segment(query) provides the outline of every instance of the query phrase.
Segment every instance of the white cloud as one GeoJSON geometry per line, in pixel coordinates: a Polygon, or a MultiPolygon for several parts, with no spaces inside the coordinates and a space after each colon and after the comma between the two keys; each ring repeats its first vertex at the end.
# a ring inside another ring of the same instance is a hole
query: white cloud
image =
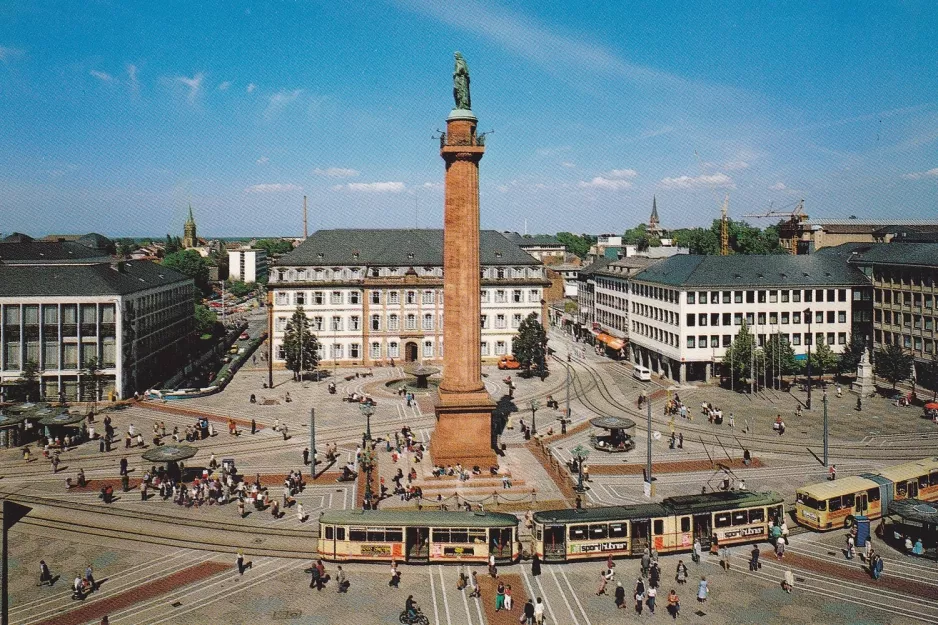
{"type": "Polygon", "coordinates": [[[232,81],[224,81],[218,85],[217,89],[221,91],[225,91],[229,89],[232,85],[232,81]]]}
{"type": "Polygon", "coordinates": [[[425,182],[418,188],[425,189],[443,189],[443,183],[439,182],[425,182]]]}
{"type": "Polygon", "coordinates": [[[769,187],[769,190],[780,191],[785,190],[788,188],[787,187],[783,182],[779,181],[769,187]]]}
{"type": "Polygon", "coordinates": [[[637,177],[637,172],[633,169],[612,169],[605,175],[610,178],[621,179],[631,179],[637,177]]]}
{"type": "Polygon", "coordinates": [[[257,87],[255,83],[249,83],[246,87],[246,91],[247,93],[251,93],[255,91],[257,87]]]}
{"type": "Polygon", "coordinates": [[[406,185],[402,182],[391,181],[387,182],[359,183],[350,183],[343,185],[333,185],[332,190],[344,190],[356,192],[375,193],[398,193],[406,191],[406,185]]]}
{"type": "Polygon", "coordinates": [[[9,47],[0,46],[0,62],[5,62],[14,58],[21,56],[25,54],[23,50],[9,47]]]}
{"type": "Polygon", "coordinates": [[[561,162],[561,166],[565,167],[566,168],[574,168],[576,167],[575,163],[568,161],[563,161],[565,162],[561,162]]]}
{"type": "Polygon", "coordinates": [[[180,76],[174,78],[175,82],[183,85],[189,89],[187,99],[190,103],[194,103],[200,94],[204,80],[205,74],[200,72],[196,74],[191,78],[180,76]]]}
{"type": "Polygon", "coordinates": [[[126,70],[128,77],[128,81],[130,85],[132,92],[136,94],[139,92],[138,69],[136,65],[132,64],[126,64],[126,70]]]}
{"type": "Polygon", "coordinates": [[[713,174],[704,174],[696,177],[684,176],[663,178],[659,183],[661,187],[672,189],[686,189],[706,187],[728,188],[732,189],[736,187],[732,179],[724,173],[718,172],[713,174]]]}
{"type": "Polygon", "coordinates": [[[258,164],[265,164],[269,162],[269,158],[266,156],[262,156],[256,160],[257,165],[258,164]]]}
{"type": "Polygon", "coordinates": [[[746,161],[738,160],[736,161],[731,161],[724,163],[723,168],[729,171],[748,169],[750,165],[746,161]]]}
{"type": "Polygon", "coordinates": [[[361,173],[357,170],[349,168],[333,167],[329,167],[325,169],[317,168],[313,170],[313,174],[324,176],[338,178],[345,178],[358,176],[361,173]]]}
{"type": "Polygon", "coordinates": [[[274,117],[287,106],[298,98],[302,92],[302,88],[290,91],[283,90],[270,96],[268,101],[268,105],[265,111],[264,116],[269,119],[274,117]]]}
{"type": "Polygon", "coordinates": [[[107,73],[95,70],[90,70],[90,75],[104,82],[109,83],[113,83],[117,80],[111,75],[107,73]]]}
{"type": "Polygon", "coordinates": [[[906,173],[908,174],[902,174],[902,178],[913,180],[917,180],[922,178],[931,177],[938,177],[938,167],[926,171],[906,173]]]}
{"type": "Polygon", "coordinates": [[[302,187],[296,184],[284,183],[269,183],[265,184],[257,184],[246,188],[245,193],[277,193],[284,192],[301,191],[302,187]]]}
{"type": "Polygon", "coordinates": [[[613,178],[598,176],[589,181],[582,181],[578,183],[580,187],[590,187],[608,190],[624,190],[632,187],[633,185],[630,181],[620,178],[613,178]]]}

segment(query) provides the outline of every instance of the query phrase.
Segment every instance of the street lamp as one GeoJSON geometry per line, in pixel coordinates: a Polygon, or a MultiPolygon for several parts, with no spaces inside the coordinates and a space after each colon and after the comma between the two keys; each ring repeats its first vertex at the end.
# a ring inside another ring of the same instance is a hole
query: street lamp
{"type": "Polygon", "coordinates": [[[363,447],[365,447],[365,441],[370,441],[372,440],[370,428],[370,419],[374,412],[374,405],[369,402],[364,402],[359,404],[361,412],[366,418],[366,431],[363,437],[363,447]]]}
{"type": "Polygon", "coordinates": [[[583,463],[587,458],[590,451],[581,445],[577,445],[571,452],[573,456],[577,459],[578,473],[578,481],[576,491],[581,493],[586,491],[583,481],[584,479],[583,468],[583,463]]]}
{"type": "Polygon", "coordinates": [[[802,311],[808,325],[807,358],[807,374],[808,382],[806,406],[807,410],[811,410],[812,377],[811,356],[811,348],[813,341],[813,335],[811,330],[812,316],[812,310],[809,308],[802,311]]]}
{"type": "Polygon", "coordinates": [[[370,444],[369,446],[363,449],[360,461],[361,468],[366,472],[366,478],[363,509],[368,510],[373,509],[372,502],[373,497],[372,484],[373,450],[370,444]]]}
{"type": "Polygon", "coordinates": [[[532,436],[537,433],[536,426],[536,411],[540,406],[538,400],[531,400],[530,405],[532,412],[532,421],[531,432],[532,436]]]}

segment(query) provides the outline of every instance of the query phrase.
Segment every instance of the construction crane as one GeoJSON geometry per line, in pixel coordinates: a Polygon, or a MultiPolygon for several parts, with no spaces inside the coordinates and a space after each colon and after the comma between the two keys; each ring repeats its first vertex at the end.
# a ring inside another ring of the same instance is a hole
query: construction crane
{"type": "MultiPolygon", "coordinates": [[[[728,197],[726,193],[721,211],[720,234],[720,255],[725,256],[730,254],[729,241],[728,197]]],[[[705,172],[703,163],[699,154],[696,149],[694,152],[698,162],[702,178],[705,172]]],[[[718,197],[714,185],[710,187],[715,199],[718,197]]]]}
{"type": "Polygon", "coordinates": [[[790,221],[804,221],[808,219],[808,215],[804,213],[804,200],[802,199],[795,203],[787,205],[781,208],[786,208],[789,206],[795,206],[791,211],[782,210],[773,210],[770,204],[770,208],[766,213],[756,214],[747,214],[743,217],[763,218],[778,217],[788,217],[790,221]]]}
{"type": "Polygon", "coordinates": [[[762,218],[767,218],[776,217],[787,218],[787,221],[783,222],[779,229],[779,244],[791,254],[797,254],[797,241],[800,235],[801,223],[807,221],[809,217],[804,211],[804,200],[802,199],[797,202],[782,207],[782,209],[794,206],[793,210],[773,210],[771,204],[769,209],[766,213],[745,215],[745,217],[762,218]]]}

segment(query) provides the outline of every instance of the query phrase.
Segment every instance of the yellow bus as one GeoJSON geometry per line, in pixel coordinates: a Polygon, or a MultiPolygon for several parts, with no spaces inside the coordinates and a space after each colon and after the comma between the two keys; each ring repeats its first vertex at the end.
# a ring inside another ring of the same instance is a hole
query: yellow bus
{"type": "Polygon", "coordinates": [[[895,486],[894,499],[898,500],[907,499],[917,499],[921,501],[938,501],[938,457],[933,457],[902,464],[882,470],[879,474],[892,482],[895,486]]]}

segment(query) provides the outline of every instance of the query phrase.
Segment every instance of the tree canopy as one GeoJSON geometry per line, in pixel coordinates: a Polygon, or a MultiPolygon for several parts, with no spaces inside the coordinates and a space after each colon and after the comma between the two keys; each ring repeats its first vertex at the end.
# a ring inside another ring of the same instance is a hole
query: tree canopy
{"type": "Polygon", "coordinates": [[[874,373],[878,376],[890,382],[894,390],[898,383],[907,379],[911,376],[913,361],[913,356],[904,352],[904,350],[897,344],[893,343],[885,346],[877,351],[874,366],[874,373]]]}
{"type": "Polygon", "coordinates": [[[276,255],[284,254],[292,251],[293,247],[291,242],[287,240],[270,238],[258,240],[255,244],[256,248],[264,249],[269,257],[276,255]]]}
{"type": "Polygon", "coordinates": [[[773,379],[777,377],[791,374],[798,370],[798,363],[795,357],[794,350],[786,336],[778,333],[769,336],[766,341],[763,349],[764,355],[765,367],[767,367],[769,377],[773,379]]]}
{"type": "Polygon", "coordinates": [[[822,341],[816,344],[811,351],[810,360],[813,373],[818,376],[822,376],[826,373],[830,373],[836,370],[838,364],[839,356],[833,352],[827,343],[822,341]]]}
{"type": "Polygon", "coordinates": [[[188,276],[194,280],[196,286],[203,294],[209,292],[209,271],[206,262],[196,250],[189,250],[177,251],[164,257],[161,264],[175,270],[188,276]]]}
{"type": "Polygon", "coordinates": [[[584,234],[578,235],[568,232],[560,232],[556,234],[556,239],[565,245],[567,250],[572,253],[581,258],[585,258],[588,254],[591,246],[596,243],[597,239],[595,236],[584,234]]]}
{"type": "Polygon", "coordinates": [[[864,338],[856,334],[853,334],[849,343],[844,351],[840,356],[837,368],[837,373],[842,375],[856,372],[864,351],[866,347],[864,338]]]}
{"type": "Polygon", "coordinates": [[[754,335],[750,332],[747,324],[744,320],[731,345],[726,349],[722,362],[726,371],[729,371],[733,383],[738,389],[744,379],[748,381],[760,372],[757,361],[755,372],[752,365],[755,358],[756,345],[754,335]]]}
{"type": "Polygon", "coordinates": [[[294,381],[300,379],[302,372],[315,370],[319,363],[318,353],[319,345],[317,338],[312,334],[310,323],[302,307],[297,308],[286,327],[283,346],[287,368],[293,372],[294,381]]]}
{"type": "Polygon", "coordinates": [[[196,333],[200,336],[213,335],[218,321],[216,313],[206,306],[200,303],[196,305],[194,315],[195,319],[196,333]]]}
{"type": "Polygon", "coordinates": [[[227,290],[235,297],[243,297],[249,294],[252,290],[252,286],[242,281],[232,280],[226,283],[227,290]]]}
{"type": "Polygon", "coordinates": [[[519,325],[518,332],[512,339],[512,353],[523,369],[529,373],[533,364],[543,365],[546,357],[547,334],[542,324],[538,321],[536,313],[531,312],[519,325]]]}
{"type": "MultiPolygon", "coordinates": [[[[737,254],[755,254],[759,255],[787,253],[780,245],[778,237],[779,230],[777,225],[769,226],[764,229],[752,226],[744,221],[728,220],[728,233],[730,253],[737,254]]],[[[690,248],[690,254],[711,255],[720,255],[721,225],[721,219],[714,219],[710,228],[701,228],[681,229],[672,231],[672,237],[679,246],[690,248]]]]}

